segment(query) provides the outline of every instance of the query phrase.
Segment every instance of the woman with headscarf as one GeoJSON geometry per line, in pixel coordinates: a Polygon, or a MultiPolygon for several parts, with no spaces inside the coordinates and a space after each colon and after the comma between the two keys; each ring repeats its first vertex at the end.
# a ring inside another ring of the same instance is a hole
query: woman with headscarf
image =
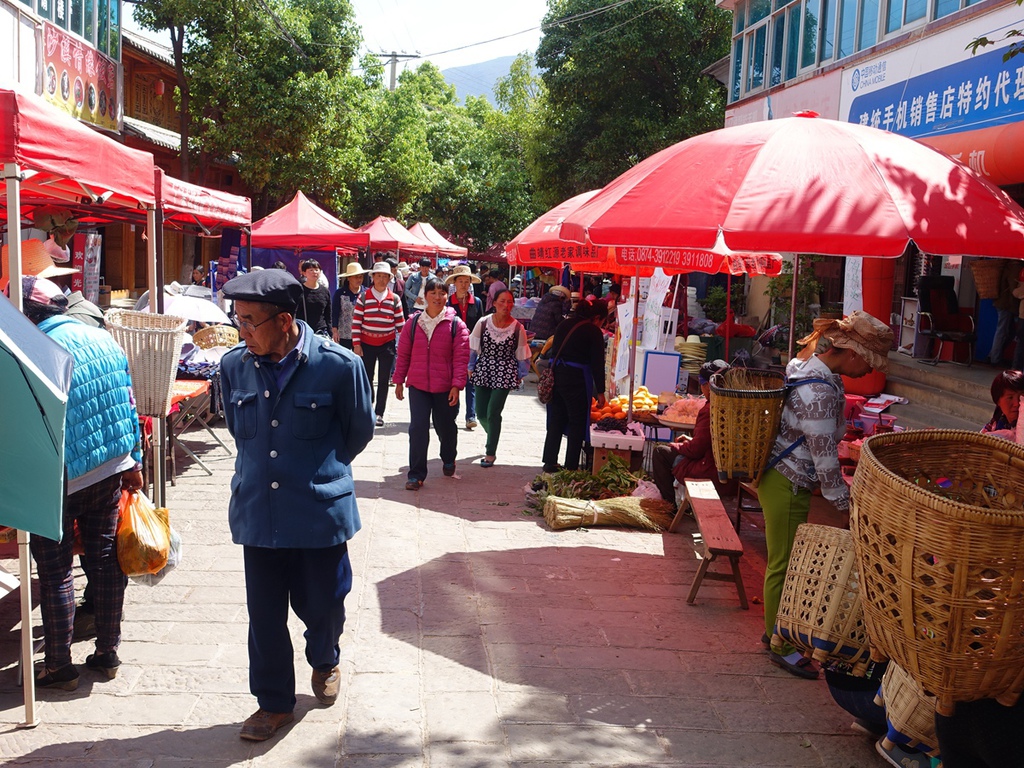
{"type": "Polygon", "coordinates": [[[510,290],[498,292],[494,302],[495,311],[478,322],[470,336],[470,385],[475,387],[480,420],[487,436],[485,455],[479,465],[486,468],[494,466],[502,422],[502,412],[509,392],[518,387],[528,371],[531,354],[524,327],[510,314],[515,301],[510,290]]]}
{"type": "Polygon", "coordinates": [[[543,472],[553,472],[559,470],[558,459],[562,436],[566,434],[566,454],[564,469],[575,470],[579,468],[581,452],[588,432],[591,400],[595,396],[600,406],[605,406],[605,344],[601,326],[607,314],[607,303],[599,301],[581,301],[577,306],[575,314],[560,324],[552,337],[553,354],[551,362],[554,378],[552,397],[547,406],[546,435],[543,450],[543,472]]]}
{"type": "Polygon", "coordinates": [[[713,455],[710,419],[710,377],[729,369],[729,365],[721,359],[703,363],[698,374],[698,380],[705,402],[698,413],[691,438],[680,442],[656,446],[652,458],[652,472],[654,480],[664,500],[675,503],[674,480],[681,482],[686,478],[718,480],[718,472],[713,455]]]}
{"type": "Polygon", "coordinates": [[[845,394],[842,376],[854,378],[865,376],[873,370],[886,372],[893,335],[890,328],[865,312],[856,311],[843,320],[815,319],[813,333],[798,342],[805,347],[786,367],[788,390],[771,459],[758,487],[758,497],[764,513],[767,557],[764,585],[765,630],[762,641],[772,663],[799,677],[815,680],[820,672],[790,645],[772,646],[771,642],[796,528],[807,521],[812,490],[819,486],[823,496],[841,512],[849,510],[849,488],[840,471],[838,445],[845,433],[845,394]]]}

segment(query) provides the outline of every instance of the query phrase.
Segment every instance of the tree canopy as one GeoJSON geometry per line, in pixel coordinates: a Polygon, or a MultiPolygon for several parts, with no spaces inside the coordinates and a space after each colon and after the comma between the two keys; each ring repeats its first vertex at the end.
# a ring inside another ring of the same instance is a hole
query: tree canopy
{"type": "Polygon", "coordinates": [[[725,90],[719,83],[701,71],[729,53],[730,13],[715,7],[713,0],[639,0],[608,5],[597,0],[550,0],[537,57],[548,96],[533,151],[534,172],[547,179],[543,193],[546,204],[552,205],[572,195],[601,186],[645,157],[685,138],[722,126],[724,118],[725,90]]]}

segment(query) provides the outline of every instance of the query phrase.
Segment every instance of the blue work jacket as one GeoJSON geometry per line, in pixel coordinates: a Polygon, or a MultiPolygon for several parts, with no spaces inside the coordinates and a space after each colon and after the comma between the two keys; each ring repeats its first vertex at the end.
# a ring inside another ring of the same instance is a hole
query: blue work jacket
{"type": "Polygon", "coordinates": [[[233,541],[241,545],[274,548],[325,548],[349,540],[361,527],[350,464],[374,436],[374,419],[369,384],[361,358],[337,344],[316,335],[307,325],[298,361],[286,374],[279,390],[275,365],[253,356],[242,343],[225,354],[220,363],[226,425],[236,442],[237,453],[229,507],[229,521],[233,541]]]}

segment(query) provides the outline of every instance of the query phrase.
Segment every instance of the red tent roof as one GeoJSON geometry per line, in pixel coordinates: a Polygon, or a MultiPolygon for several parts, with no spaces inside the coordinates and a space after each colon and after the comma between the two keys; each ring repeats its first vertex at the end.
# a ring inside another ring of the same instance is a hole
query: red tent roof
{"type": "Polygon", "coordinates": [[[359,232],[366,232],[370,237],[370,246],[373,251],[389,250],[434,255],[439,251],[437,246],[413,234],[393,218],[378,216],[377,218],[359,228],[359,232]]]}
{"type": "Polygon", "coordinates": [[[37,172],[22,184],[22,196],[80,204],[84,198],[92,207],[110,209],[134,209],[155,204],[153,156],[147,152],[131,149],[89,128],[45,103],[39,97],[0,88],[0,162],[16,162],[22,169],[37,172]]]}
{"type": "Polygon", "coordinates": [[[436,246],[441,254],[447,255],[453,257],[466,257],[468,253],[468,249],[457,245],[451,242],[441,235],[431,224],[423,222],[418,222],[408,229],[411,234],[436,246]]]}
{"type": "Polygon", "coordinates": [[[311,202],[300,190],[290,202],[252,225],[251,246],[257,248],[297,248],[309,250],[329,250],[338,247],[366,247],[370,244],[367,236],[331,215],[311,202]]]}
{"type": "Polygon", "coordinates": [[[238,228],[247,227],[251,224],[251,201],[246,198],[188,183],[165,174],[159,167],[156,171],[156,189],[159,207],[163,209],[165,223],[182,225],[198,224],[207,229],[223,226],[238,228]]]}

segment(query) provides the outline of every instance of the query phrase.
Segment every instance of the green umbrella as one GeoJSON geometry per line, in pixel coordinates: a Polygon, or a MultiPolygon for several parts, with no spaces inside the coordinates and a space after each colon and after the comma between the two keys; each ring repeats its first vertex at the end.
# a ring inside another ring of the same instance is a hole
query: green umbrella
{"type": "Polygon", "coordinates": [[[64,455],[65,415],[73,365],[72,357],[17,310],[6,297],[0,295],[0,489],[0,524],[37,534],[53,540],[60,540],[62,529],[62,507],[64,492],[64,455]]]}

